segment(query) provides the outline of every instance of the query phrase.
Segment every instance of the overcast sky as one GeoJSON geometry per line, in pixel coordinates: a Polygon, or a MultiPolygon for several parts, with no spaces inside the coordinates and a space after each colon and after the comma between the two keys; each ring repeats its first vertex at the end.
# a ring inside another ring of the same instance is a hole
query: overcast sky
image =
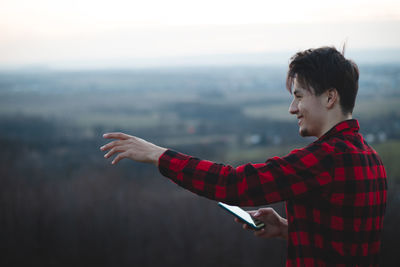
{"type": "Polygon", "coordinates": [[[192,58],[222,54],[247,54],[285,51],[292,54],[298,50],[324,45],[334,45],[339,47],[347,40],[347,52],[363,49],[400,49],[400,1],[390,0],[371,1],[365,0],[351,0],[321,1],[313,0],[297,1],[281,0],[277,1],[255,0],[203,0],[199,1],[187,0],[132,0],[128,1],[118,0],[109,1],[99,0],[0,0],[0,66],[26,65],[75,66],[139,65],[152,60],[156,62],[167,61],[173,58],[192,58]]]}

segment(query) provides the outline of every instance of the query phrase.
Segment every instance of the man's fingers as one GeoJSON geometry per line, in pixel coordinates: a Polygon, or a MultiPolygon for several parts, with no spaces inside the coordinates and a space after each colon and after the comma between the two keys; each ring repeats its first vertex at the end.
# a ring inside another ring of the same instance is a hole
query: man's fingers
{"type": "Polygon", "coordinates": [[[113,141],[99,148],[101,149],[99,150],[106,151],[113,148],[114,147],[119,145],[123,145],[122,144],[121,140],[115,140],[117,141],[113,141]]]}
{"type": "Polygon", "coordinates": [[[252,211],[247,211],[252,217],[253,215],[254,217],[255,213],[259,212],[256,210],[250,210],[252,211]]]}
{"type": "Polygon", "coordinates": [[[120,152],[125,152],[125,150],[122,146],[119,146],[112,148],[108,153],[103,156],[106,158],[108,158],[115,154],[115,153],[120,152]]]}
{"type": "Polygon", "coordinates": [[[260,229],[262,230],[258,230],[254,232],[254,235],[258,237],[262,236],[266,234],[266,232],[264,228],[260,229]]]}
{"type": "Polygon", "coordinates": [[[259,209],[258,212],[260,212],[262,214],[269,214],[273,212],[274,210],[274,209],[270,207],[266,207],[266,208],[259,209]]]}
{"type": "Polygon", "coordinates": [[[107,133],[103,134],[103,137],[107,139],[116,139],[125,140],[130,138],[132,136],[119,132],[115,132],[111,133],[107,133]]]}
{"type": "Polygon", "coordinates": [[[260,217],[268,215],[274,213],[274,210],[272,208],[268,207],[269,208],[262,208],[253,213],[251,213],[252,216],[258,218],[256,217],[260,217]]]}
{"type": "Polygon", "coordinates": [[[126,152],[118,154],[112,162],[113,165],[118,163],[118,162],[124,158],[127,158],[128,157],[128,153],[126,152]]]}
{"type": "Polygon", "coordinates": [[[236,223],[243,224],[243,221],[238,218],[235,217],[234,220],[236,223]]]}

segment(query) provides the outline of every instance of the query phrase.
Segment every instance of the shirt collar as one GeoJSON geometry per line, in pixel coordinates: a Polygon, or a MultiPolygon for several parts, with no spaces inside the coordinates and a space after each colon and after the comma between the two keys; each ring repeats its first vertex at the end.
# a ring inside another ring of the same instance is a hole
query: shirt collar
{"type": "Polygon", "coordinates": [[[350,119],[341,122],[337,124],[333,127],[331,129],[318,139],[319,140],[323,140],[338,134],[341,133],[343,134],[348,133],[358,132],[360,127],[358,121],[355,119],[350,119]]]}

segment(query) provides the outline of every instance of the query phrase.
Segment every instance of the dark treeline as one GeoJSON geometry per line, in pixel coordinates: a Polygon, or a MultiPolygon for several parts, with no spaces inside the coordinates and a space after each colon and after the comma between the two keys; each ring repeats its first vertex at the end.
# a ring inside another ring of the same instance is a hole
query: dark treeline
{"type": "MultiPolygon", "coordinates": [[[[102,127],[95,128],[94,138],[67,133],[78,129],[60,122],[37,118],[20,116],[0,119],[0,213],[1,266],[194,266],[284,266],[286,243],[281,240],[262,240],[241,229],[240,225],[233,222],[233,218],[217,207],[215,202],[191,194],[161,176],[153,166],[124,161],[117,166],[111,166],[98,149],[105,141],[101,139],[102,127]]],[[[395,207],[400,204],[398,194],[400,177],[390,177],[387,215],[385,219],[382,260],[383,266],[397,266],[400,261],[396,248],[400,233],[397,226],[400,219],[395,207]]],[[[219,142],[200,145],[180,145],[173,148],[201,157],[222,157],[227,145],[219,142]]],[[[266,128],[273,128],[280,134],[289,130],[292,136],[297,135],[290,122],[266,123],[266,128]]],[[[396,120],[390,117],[378,122],[381,127],[392,127],[396,120]]],[[[163,133],[143,130],[142,134],[159,138],[163,133]]],[[[284,203],[272,205],[284,216],[284,203]]],[[[361,122],[368,131],[370,122],[361,122]]],[[[391,138],[397,136],[398,132],[394,131],[391,138]]]]}

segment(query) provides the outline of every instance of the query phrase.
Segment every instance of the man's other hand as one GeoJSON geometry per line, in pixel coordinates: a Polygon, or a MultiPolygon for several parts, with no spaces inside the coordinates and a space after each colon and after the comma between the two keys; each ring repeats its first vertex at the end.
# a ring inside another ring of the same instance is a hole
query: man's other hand
{"type": "Polygon", "coordinates": [[[126,158],[136,161],[146,163],[151,163],[158,166],[158,158],[168,149],[157,146],[140,138],[122,133],[107,133],[102,136],[107,139],[118,139],[101,147],[100,150],[109,152],[104,155],[105,158],[108,158],[117,153],[118,153],[112,162],[112,164],[118,163],[121,159],[126,158]]]}
{"type": "Polygon", "coordinates": [[[287,220],[281,217],[274,209],[270,208],[263,208],[253,211],[247,211],[251,216],[261,221],[265,224],[265,227],[260,230],[255,231],[251,229],[248,225],[244,223],[240,220],[235,217],[235,222],[243,224],[243,229],[254,231],[254,235],[263,238],[278,238],[287,239],[288,233],[288,227],[287,220]]]}

